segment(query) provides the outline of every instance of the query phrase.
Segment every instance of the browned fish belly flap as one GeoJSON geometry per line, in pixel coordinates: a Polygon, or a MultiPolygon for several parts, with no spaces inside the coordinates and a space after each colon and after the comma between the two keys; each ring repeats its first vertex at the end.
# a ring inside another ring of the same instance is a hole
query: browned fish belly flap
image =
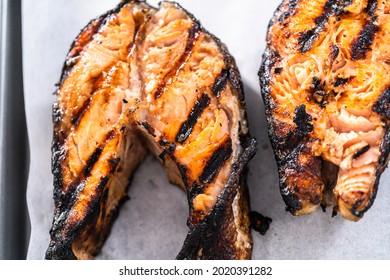
{"type": "Polygon", "coordinates": [[[389,57],[390,30],[388,26],[390,6],[390,1],[362,0],[318,0],[314,1],[302,0],[285,0],[279,7],[270,23],[267,38],[267,45],[259,75],[268,123],[270,140],[274,149],[279,171],[281,193],[289,211],[295,215],[309,214],[318,207],[334,206],[334,212],[339,211],[344,218],[355,221],[359,220],[371,206],[376,195],[380,177],[388,163],[390,146],[389,137],[389,83],[388,74],[390,70],[389,57]]]}
{"type": "Polygon", "coordinates": [[[190,211],[188,220],[189,234],[177,259],[250,259],[252,247],[249,216],[248,193],[245,181],[247,164],[256,152],[256,141],[249,137],[241,79],[233,59],[220,41],[205,30],[193,16],[173,2],[162,2],[157,10],[142,1],[122,1],[118,7],[102,16],[91,21],[75,40],[65,62],[53,110],[54,133],[52,151],[52,172],[54,176],[54,191],[55,209],[50,244],[46,254],[46,259],[90,259],[99,252],[108,234],[121,202],[127,198],[126,192],[132,176],[137,167],[148,154],[153,154],[161,161],[171,182],[183,188],[187,193],[190,211]]]}

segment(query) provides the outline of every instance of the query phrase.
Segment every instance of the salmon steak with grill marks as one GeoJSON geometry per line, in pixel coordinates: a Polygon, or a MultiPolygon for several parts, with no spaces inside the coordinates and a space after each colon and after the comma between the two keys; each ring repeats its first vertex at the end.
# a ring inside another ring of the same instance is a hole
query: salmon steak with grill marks
{"type": "Polygon", "coordinates": [[[390,1],[362,0],[285,0],[279,7],[270,23],[267,36],[267,44],[259,74],[271,142],[273,146],[278,167],[281,193],[289,211],[296,216],[313,212],[320,205],[324,208],[332,205],[334,216],[338,211],[343,218],[357,222],[372,205],[376,196],[381,175],[387,166],[389,158],[390,142],[390,1]]]}
{"type": "Polygon", "coordinates": [[[57,101],[53,107],[54,138],[52,148],[52,170],[54,177],[54,194],[55,210],[49,247],[46,253],[46,259],[90,259],[98,253],[107,237],[121,201],[126,198],[126,193],[132,174],[149,153],[153,155],[163,164],[170,182],[186,190],[189,205],[188,234],[177,259],[247,259],[251,257],[252,243],[250,229],[248,195],[245,178],[247,164],[256,152],[256,140],[249,138],[241,79],[234,60],[220,40],[206,31],[194,17],[174,2],[161,2],[157,10],[142,1],[122,1],[116,8],[93,20],[82,30],[71,47],[65,62],[57,93],[57,101]]]}

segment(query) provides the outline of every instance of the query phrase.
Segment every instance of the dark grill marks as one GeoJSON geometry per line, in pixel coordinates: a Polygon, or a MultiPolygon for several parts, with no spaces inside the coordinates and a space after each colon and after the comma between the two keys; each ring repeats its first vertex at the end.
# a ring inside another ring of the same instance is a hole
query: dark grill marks
{"type": "Polygon", "coordinates": [[[340,14],[343,10],[343,8],[349,3],[341,3],[340,5],[340,0],[328,0],[325,4],[322,14],[315,19],[314,21],[316,25],[313,29],[300,33],[298,38],[299,50],[303,54],[309,51],[312,47],[315,41],[318,39],[319,33],[323,31],[328,22],[329,17],[340,14]]]}
{"type": "Polygon", "coordinates": [[[189,59],[192,53],[192,50],[194,46],[201,30],[200,24],[198,22],[194,21],[191,27],[188,31],[188,37],[186,46],[184,51],[181,57],[175,64],[165,77],[161,80],[159,86],[156,91],[153,98],[157,99],[161,96],[166,89],[166,87],[171,81],[174,76],[177,76],[187,60],[189,59]]]}
{"type": "MultiPolygon", "coordinates": [[[[107,133],[106,137],[99,138],[99,143],[86,153],[81,153],[83,164],[78,170],[78,179],[69,184],[67,176],[63,179],[60,172],[72,167],[73,160],[65,161],[73,150],[63,144],[67,136],[59,129],[62,127],[55,127],[55,144],[53,144],[54,169],[60,173],[53,173],[56,179],[67,180],[67,191],[63,193],[61,188],[56,188],[57,200],[55,219],[53,223],[52,240],[47,253],[48,258],[73,259],[77,257],[71,252],[75,249],[75,255],[80,247],[85,246],[88,251],[93,245],[99,250],[100,244],[106,236],[105,232],[108,228],[113,216],[107,202],[111,185],[111,176],[122,175],[120,169],[123,158],[117,158],[122,154],[116,152],[124,148],[115,141],[110,142],[110,139],[121,141],[127,134],[131,134],[133,126],[145,129],[143,134],[149,134],[157,138],[151,141],[159,140],[158,144],[163,148],[162,156],[169,154],[174,163],[178,164],[178,168],[188,192],[192,194],[191,200],[198,194],[203,193],[208,184],[201,183],[197,177],[189,183],[187,179],[191,177],[192,172],[187,165],[180,165],[178,160],[173,155],[176,145],[176,134],[174,139],[165,140],[153,126],[151,122],[136,123],[136,118],[126,127],[120,127],[121,122],[115,122],[111,132],[107,133]],[[96,169],[100,163],[104,163],[104,171],[95,174],[96,169]],[[109,159],[105,156],[107,150],[114,153],[109,159]],[[84,195],[88,195],[88,201],[84,200],[84,195]],[[110,143],[110,150],[104,147],[110,143]],[[62,139],[58,141],[57,136],[62,139]],[[59,249],[62,244],[63,249],[59,249]],[[80,212],[76,213],[77,208],[80,212]]],[[[185,142],[193,129],[202,113],[209,104],[211,99],[221,95],[229,82],[229,89],[236,90],[233,94],[243,98],[241,90],[242,86],[239,75],[233,60],[226,64],[226,68],[222,70],[211,89],[214,92],[199,92],[196,103],[198,108],[193,107],[191,112],[187,111],[188,119],[183,127],[185,142]]],[[[202,173],[203,167],[203,180],[208,181],[214,180],[222,168],[226,168],[232,153],[232,142],[226,134],[225,137],[212,145],[212,151],[203,157],[204,162],[196,174],[202,173]]],[[[206,36],[212,37],[195,22],[193,27],[189,31],[188,40],[182,40],[182,44],[186,44],[185,51],[177,65],[176,70],[167,74],[160,84],[165,83],[164,87],[169,86],[184,67],[185,63],[190,59],[193,47],[199,41],[197,32],[204,32],[206,36]]],[[[65,115],[69,131],[75,128],[75,133],[80,133],[83,125],[87,118],[90,119],[90,111],[95,104],[94,99],[89,99],[84,103],[85,98],[77,103],[78,107],[68,111],[74,111],[70,117],[65,115]]],[[[234,184],[230,182],[226,187],[231,191],[242,191],[245,179],[245,174],[241,174],[250,150],[250,157],[254,156],[253,148],[245,149],[244,158],[231,164],[234,173],[230,178],[235,177],[234,184]]],[[[219,226],[230,228],[232,214],[217,220],[219,226]]],[[[53,112],[54,122],[62,126],[61,111],[57,106],[53,112]]],[[[105,28],[105,24],[116,14],[101,17],[101,29],[97,28],[93,32],[98,33],[105,28]]],[[[227,256],[231,258],[241,255],[235,247],[229,247],[230,252],[227,256]]],[[[95,88],[91,93],[102,87],[101,83],[104,78],[98,77],[95,82],[95,88]]],[[[232,211],[230,200],[221,205],[232,211]]],[[[244,133],[240,132],[240,137],[245,148],[244,133]]],[[[206,236],[199,235],[200,239],[209,240],[210,234],[206,236]]],[[[122,3],[136,3],[139,1],[123,0],[122,3]]],[[[78,57],[68,62],[72,63],[77,62],[78,57]]],[[[136,138],[144,135],[138,135],[139,131],[135,130],[136,138]]],[[[95,250],[91,252],[92,256],[99,251],[95,250]]],[[[70,145],[74,133],[69,137],[70,145]]],[[[120,100],[127,104],[126,99],[120,100]]],[[[82,50],[78,55],[83,56],[82,50]]],[[[221,43],[216,40],[217,46],[221,43]]],[[[223,51],[225,47],[219,46],[223,51]]],[[[58,185],[63,184],[59,180],[58,185]]],[[[208,213],[202,213],[205,217],[208,213]]],[[[184,45],[181,45],[183,52],[184,45]]],[[[223,242],[228,245],[231,243],[223,242]]],[[[175,64],[171,62],[170,66],[175,64]]],[[[218,203],[221,204],[221,198],[218,203]]],[[[233,228],[238,225],[232,225],[233,228]]],[[[89,40],[93,40],[92,36],[89,40]]]]}
{"type": "Polygon", "coordinates": [[[202,94],[202,96],[195,103],[195,104],[190,113],[187,120],[182,124],[176,136],[176,141],[180,143],[183,143],[190,135],[194,126],[201,115],[204,109],[209,105],[210,101],[210,97],[206,94],[202,94]]]}
{"type": "Polygon", "coordinates": [[[230,137],[215,151],[211,157],[208,161],[202,173],[199,177],[199,181],[206,184],[212,182],[225,162],[230,158],[232,151],[232,141],[230,137]]]}
{"type": "Polygon", "coordinates": [[[368,0],[368,3],[366,9],[365,7],[365,12],[370,16],[372,17],[374,14],[377,8],[378,1],[376,0],[368,0]]]}
{"type": "Polygon", "coordinates": [[[80,223],[80,225],[83,223],[87,222],[89,218],[95,214],[100,209],[100,205],[99,203],[102,197],[104,188],[105,188],[109,181],[109,176],[106,176],[102,177],[98,185],[97,184],[97,189],[94,196],[89,203],[88,208],[87,206],[88,211],[86,212],[84,217],[80,223]]]}
{"type": "Polygon", "coordinates": [[[216,95],[217,99],[226,86],[229,77],[229,73],[228,69],[223,69],[220,74],[216,79],[212,87],[212,89],[213,93],[216,95]]]}
{"type": "MultiPolygon", "coordinates": [[[[77,129],[78,126],[85,113],[88,109],[91,101],[91,98],[88,98],[84,103],[81,108],[74,113],[74,117],[71,120],[72,123],[75,129],[77,129]]],[[[95,93],[95,90],[94,91],[95,93]]]]}
{"type": "Polygon", "coordinates": [[[176,148],[176,144],[174,143],[172,143],[164,139],[160,139],[159,141],[159,145],[164,148],[163,149],[162,153],[159,156],[160,159],[163,160],[164,160],[165,155],[172,155],[176,148]]]}
{"type": "Polygon", "coordinates": [[[370,145],[368,145],[364,147],[359,150],[353,155],[353,159],[357,159],[358,158],[365,153],[371,148],[370,145]]]}
{"type": "Polygon", "coordinates": [[[87,161],[87,165],[84,167],[83,172],[86,177],[88,177],[90,174],[93,167],[99,158],[102,152],[102,148],[99,147],[95,149],[95,150],[92,154],[87,161]]]}
{"type": "Polygon", "coordinates": [[[351,47],[351,57],[353,60],[357,60],[366,58],[366,56],[367,52],[371,50],[371,46],[373,42],[375,35],[378,31],[379,29],[374,23],[374,19],[370,19],[373,21],[370,21],[366,22],[363,28],[360,32],[358,38],[357,38],[352,42],[351,47]]]}

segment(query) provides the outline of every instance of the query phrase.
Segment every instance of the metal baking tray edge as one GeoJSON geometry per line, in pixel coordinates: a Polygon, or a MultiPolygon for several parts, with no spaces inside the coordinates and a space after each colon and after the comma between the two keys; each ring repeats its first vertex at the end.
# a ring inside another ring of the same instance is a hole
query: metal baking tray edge
{"type": "Polygon", "coordinates": [[[26,190],[29,166],[29,152],[24,103],[23,90],[22,57],[21,11],[21,0],[0,0],[0,122],[0,259],[25,259],[26,257],[30,233],[30,225],[28,215],[26,199],[26,190]]]}

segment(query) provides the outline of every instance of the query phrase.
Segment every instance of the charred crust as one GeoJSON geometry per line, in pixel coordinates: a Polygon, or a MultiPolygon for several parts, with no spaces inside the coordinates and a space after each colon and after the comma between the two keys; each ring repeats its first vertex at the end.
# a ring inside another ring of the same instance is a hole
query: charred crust
{"type": "Polygon", "coordinates": [[[262,235],[265,235],[269,228],[271,223],[272,223],[272,219],[268,217],[263,216],[261,213],[255,211],[251,211],[250,214],[250,220],[251,226],[254,230],[258,232],[262,235]]]}
{"type": "Polygon", "coordinates": [[[199,181],[206,184],[212,182],[215,178],[219,171],[227,160],[229,159],[232,153],[232,142],[231,138],[228,138],[218,149],[214,151],[211,157],[206,164],[204,169],[202,173],[199,177],[199,181]]]}
{"type": "Polygon", "coordinates": [[[62,163],[64,156],[65,152],[62,146],[62,145],[56,135],[53,136],[52,149],[52,166],[51,166],[53,177],[53,182],[54,188],[53,195],[56,209],[58,209],[60,205],[62,190],[63,186],[62,163]]]}
{"type": "Polygon", "coordinates": [[[385,135],[380,146],[380,149],[381,155],[378,162],[378,166],[376,172],[374,187],[368,203],[364,209],[357,212],[357,208],[359,205],[353,208],[351,212],[357,217],[361,218],[364,214],[366,212],[370,209],[374,202],[376,197],[380,180],[380,178],[382,174],[387,167],[390,155],[390,126],[388,125],[387,124],[385,135]]]}
{"type": "Polygon", "coordinates": [[[85,183],[83,182],[74,190],[67,192],[71,195],[69,203],[65,204],[66,209],[62,209],[62,214],[53,221],[53,226],[50,233],[51,237],[51,241],[45,257],[47,259],[59,259],[63,260],[72,259],[77,259],[73,252],[72,247],[73,242],[74,242],[88,223],[95,223],[100,212],[100,202],[103,192],[103,191],[109,180],[108,175],[101,178],[93,197],[86,208],[87,210],[83,219],[69,224],[68,219],[74,204],[83,188],[85,183]]]}
{"type": "Polygon", "coordinates": [[[279,146],[275,149],[293,149],[297,147],[309,134],[309,133],[313,131],[314,127],[312,123],[312,119],[311,115],[306,112],[306,106],[303,104],[296,107],[294,111],[295,116],[293,120],[296,126],[293,130],[289,130],[284,140],[280,137],[277,137],[275,131],[272,131],[273,137],[271,140],[274,139],[279,146]]]}
{"type": "Polygon", "coordinates": [[[374,23],[374,18],[373,21],[370,21],[366,22],[359,34],[358,38],[357,38],[352,42],[351,47],[351,57],[354,61],[355,60],[365,59],[367,54],[371,49],[371,46],[373,42],[375,35],[379,30],[378,26],[374,23]]]}
{"type": "MultiPolygon", "coordinates": [[[[185,186],[186,186],[187,190],[189,188],[188,181],[187,171],[188,171],[186,166],[179,164],[177,164],[179,172],[180,172],[182,178],[185,186]]],[[[174,159],[176,162],[177,163],[177,161],[178,160],[174,159]]]]}
{"type": "MultiPolygon", "coordinates": [[[[179,259],[229,259],[248,258],[251,252],[247,251],[244,252],[237,248],[232,240],[234,240],[237,233],[236,225],[234,223],[232,204],[235,197],[241,191],[243,186],[245,187],[243,175],[247,164],[256,152],[257,141],[253,138],[249,145],[245,150],[239,160],[233,166],[232,172],[226,185],[219,196],[216,204],[211,212],[193,228],[189,232],[182,248],[176,258],[179,259]]],[[[250,213],[244,213],[246,216],[250,213]]]]}
{"type": "Polygon", "coordinates": [[[54,125],[56,125],[60,124],[62,120],[62,116],[61,109],[58,103],[57,102],[53,104],[52,109],[52,121],[54,125]]]}
{"type": "Polygon", "coordinates": [[[258,74],[260,80],[260,84],[263,100],[266,106],[265,105],[266,114],[268,119],[272,117],[272,110],[275,106],[271,96],[270,95],[271,91],[270,82],[272,78],[272,69],[277,62],[280,61],[280,55],[277,51],[270,48],[267,48],[264,53],[262,59],[262,64],[258,74]]]}
{"type": "Polygon", "coordinates": [[[373,111],[389,119],[390,119],[390,87],[389,85],[380,96],[376,102],[373,107],[373,111]]]}
{"type": "Polygon", "coordinates": [[[91,172],[92,169],[99,158],[103,150],[102,148],[98,147],[97,147],[91,155],[87,161],[87,163],[84,169],[83,168],[83,172],[85,176],[89,176],[91,172]]]}
{"type": "Polygon", "coordinates": [[[77,259],[72,250],[72,241],[68,239],[63,239],[59,238],[58,240],[53,240],[51,241],[48,249],[45,254],[45,259],[50,260],[77,260],[77,259]]]}
{"type": "Polygon", "coordinates": [[[302,104],[297,107],[296,106],[295,112],[294,110],[295,115],[293,120],[296,125],[295,134],[301,139],[308,135],[313,129],[314,128],[312,124],[311,125],[312,119],[311,115],[306,112],[306,106],[302,104]]]}
{"type": "Polygon", "coordinates": [[[181,126],[176,136],[176,141],[180,143],[184,143],[185,141],[190,135],[197,121],[206,107],[209,105],[211,99],[210,98],[207,94],[202,94],[202,95],[195,103],[187,119],[181,126]]]}
{"type": "Polygon", "coordinates": [[[105,176],[100,179],[100,180],[93,197],[86,208],[87,210],[82,220],[77,223],[74,227],[74,231],[76,232],[82,229],[87,223],[91,223],[91,219],[96,223],[97,216],[99,215],[100,211],[100,201],[102,197],[103,191],[109,181],[110,176],[105,176]]]}

